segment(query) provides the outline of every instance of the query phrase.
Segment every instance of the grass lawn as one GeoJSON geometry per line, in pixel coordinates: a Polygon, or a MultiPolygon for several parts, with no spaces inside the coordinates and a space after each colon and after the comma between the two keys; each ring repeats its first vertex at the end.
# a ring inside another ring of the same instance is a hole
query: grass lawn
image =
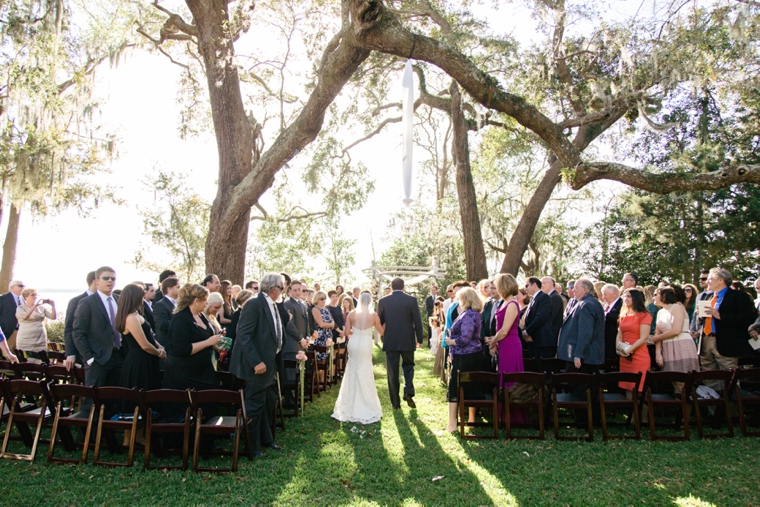
{"type": "Polygon", "coordinates": [[[426,349],[418,350],[415,380],[417,409],[391,410],[385,382],[384,354],[375,351],[375,375],[385,414],[381,422],[371,425],[340,424],[330,418],[337,388],[308,405],[304,418],[286,420],[287,431],[278,433],[276,441],[286,449],[254,462],[243,459],[236,474],[204,474],[142,470],[140,454],[133,469],[110,469],[92,466],[48,465],[45,461],[46,447],[42,447],[34,464],[0,459],[1,495],[4,505],[149,504],[153,505],[182,504],[403,505],[760,505],[760,439],[699,440],[695,434],[691,442],[580,442],[487,440],[462,442],[457,435],[444,434],[447,412],[444,389],[432,375],[432,358],[426,349]]]}

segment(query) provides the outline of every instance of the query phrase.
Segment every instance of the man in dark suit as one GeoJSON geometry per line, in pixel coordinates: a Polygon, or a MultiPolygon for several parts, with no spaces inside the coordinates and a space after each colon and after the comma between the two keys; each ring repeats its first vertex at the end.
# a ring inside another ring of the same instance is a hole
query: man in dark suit
{"type": "Polygon", "coordinates": [[[551,351],[547,348],[540,357],[556,357],[556,347],[558,342],[559,334],[563,321],[565,305],[564,299],[556,289],[556,281],[551,277],[547,277],[542,278],[541,290],[550,297],[551,305],[551,309],[549,319],[551,325],[552,339],[551,351]]]}
{"type": "Polygon", "coordinates": [[[491,337],[495,336],[497,332],[496,325],[495,314],[501,306],[502,300],[493,281],[489,281],[488,286],[490,297],[484,305],[482,315],[481,338],[491,337]]]}
{"type": "Polygon", "coordinates": [[[383,339],[383,350],[386,354],[387,379],[391,402],[394,409],[400,409],[399,388],[399,362],[403,360],[402,367],[405,381],[403,398],[412,409],[416,407],[413,399],[415,392],[413,383],[414,371],[414,353],[416,348],[420,347],[423,341],[423,331],[420,311],[416,298],[403,293],[404,281],[400,278],[395,278],[391,283],[392,293],[379,300],[377,312],[381,322],[385,327],[383,339]]]}
{"type": "Polygon", "coordinates": [[[536,359],[556,357],[556,342],[554,338],[551,319],[552,311],[552,302],[550,297],[541,290],[541,280],[535,277],[530,277],[527,281],[525,287],[526,291],[531,298],[530,302],[524,313],[523,339],[530,344],[529,348],[533,353],[536,359]]]}
{"type": "Polygon", "coordinates": [[[246,303],[242,309],[238,325],[236,341],[232,351],[229,371],[246,382],[244,393],[245,398],[246,416],[251,420],[248,427],[253,455],[257,457],[264,456],[261,451],[262,446],[277,450],[281,448],[274,443],[270,425],[276,395],[274,390],[278,365],[282,357],[281,352],[285,338],[285,324],[275,302],[280,299],[285,287],[284,277],[278,273],[266,273],[260,282],[260,294],[246,303]]]}
{"type": "Polygon", "coordinates": [[[430,319],[433,314],[435,301],[438,295],[438,287],[434,282],[430,289],[430,295],[426,297],[425,302],[426,317],[425,322],[425,326],[427,330],[428,341],[428,345],[430,348],[431,328],[430,323],[430,319]]]}
{"type": "MultiPolygon", "coordinates": [[[[85,382],[87,386],[115,386],[119,384],[121,369],[123,362],[123,350],[121,346],[121,335],[115,328],[115,318],[117,310],[117,300],[111,295],[116,281],[115,272],[112,268],[105,266],[96,270],[97,292],[80,300],[75,313],[73,327],[73,340],[84,362],[85,374],[85,382]]],[[[82,405],[82,412],[88,411],[93,401],[86,398],[82,405]]]]}
{"type": "Polygon", "coordinates": [[[617,359],[618,357],[616,350],[616,341],[618,333],[618,321],[622,305],[622,301],[618,287],[613,284],[607,284],[602,287],[602,297],[604,302],[605,322],[605,358],[610,359],[617,359]]]}
{"type": "Polygon", "coordinates": [[[18,321],[16,315],[16,310],[18,306],[24,303],[21,293],[25,286],[23,282],[19,280],[13,280],[9,285],[9,292],[0,296],[0,328],[5,336],[8,347],[11,351],[16,348],[15,344],[16,340],[16,332],[18,328],[18,321]]]}
{"type": "Polygon", "coordinates": [[[151,328],[155,334],[155,322],[153,312],[153,302],[156,294],[156,290],[152,283],[145,283],[144,286],[143,313],[145,319],[149,324],[151,328]]]}
{"type": "Polygon", "coordinates": [[[172,276],[167,278],[162,282],[161,291],[164,295],[162,299],[153,304],[153,317],[155,325],[154,331],[157,342],[165,348],[169,345],[170,325],[181,286],[178,279],[172,276]]]}
{"type": "MultiPolygon", "coordinates": [[[[748,329],[754,322],[757,316],[757,312],[750,296],[746,292],[731,289],[732,277],[730,272],[721,268],[714,268],[709,271],[707,286],[714,293],[710,301],[711,307],[705,312],[709,315],[704,324],[704,334],[701,347],[700,363],[703,370],[729,370],[737,368],[739,357],[756,355],[753,349],[749,344],[750,335],[748,329]]],[[[720,381],[713,384],[706,382],[712,388],[720,387],[720,381]]]]}
{"type": "Polygon", "coordinates": [[[163,292],[162,285],[164,280],[170,277],[176,277],[176,273],[172,270],[168,269],[161,272],[159,276],[158,284],[159,284],[158,288],[156,291],[155,296],[153,300],[153,304],[157,303],[166,295],[163,292]]]}
{"type": "MultiPolygon", "coordinates": [[[[576,281],[574,287],[575,297],[577,302],[572,308],[564,321],[560,333],[557,356],[567,362],[565,368],[567,372],[578,372],[592,374],[597,373],[604,363],[604,309],[597,299],[591,295],[594,290],[594,285],[590,280],[582,278],[576,281]]],[[[588,386],[579,384],[572,390],[574,394],[584,397],[588,386]]],[[[583,423],[587,418],[587,412],[580,410],[576,410],[576,418],[583,423]]],[[[600,416],[598,403],[593,403],[592,409],[594,419],[598,420],[600,416]]],[[[597,398],[597,394],[592,391],[592,400],[597,398]]]]}
{"type": "MultiPolygon", "coordinates": [[[[308,312],[306,305],[301,299],[302,283],[298,280],[293,280],[289,288],[288,294],[288,298],[283,305],[291,317],[291,321],[297,330],[297,334],[292,337],[287,333],[282,352],[283,359],[291,360],[295,360],[297,353],[308,348],[308,337],[310,334],[308,312]]],[[[287,406],[294,406],[296,393],[292,391],[288,390],[283,394],[285,398],[284,403],[287,406]]],[[[295,369],[285,369],[284,374],[285,380],[289,383],[293,382],[297,373],[295,369]]]]}
{"type": "Polygon", "coordinates": [[[65,316],[64,341],[66,358],[64,364],[69,371],[76,364],[83,365],[83,361],[76,347],[73,337],[73,327],[76,308],[81,300],[93,294],[97,291],[96,271],[92,271],[87,274],[86,279],[88,288],[85,292],[71,299],[68,304],[65,316]]]}

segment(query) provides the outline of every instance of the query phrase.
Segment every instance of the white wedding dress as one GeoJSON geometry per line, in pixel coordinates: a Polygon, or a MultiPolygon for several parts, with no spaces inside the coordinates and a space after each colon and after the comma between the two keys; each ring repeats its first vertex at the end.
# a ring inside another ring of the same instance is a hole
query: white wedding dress
{"type": "Polygon", "coordinates": [[[335,405],[332,417],[342,422],[369,424],[379,421],[382,416],[382,410],[375,383],[372,361],[373,346],[372,333],[373,327],[366,329],[353,328],[353,334],[349,340],[347,348],[348,358],[338,398],[335,405]]]}

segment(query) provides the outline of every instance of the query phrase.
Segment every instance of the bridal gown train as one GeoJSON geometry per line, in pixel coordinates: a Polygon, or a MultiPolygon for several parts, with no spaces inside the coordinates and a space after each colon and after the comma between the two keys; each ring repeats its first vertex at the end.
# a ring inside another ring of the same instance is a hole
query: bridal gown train
{"type": "Polygon", "coordinates": [[[372,358],[373,349],[372,328],[364,329],[353,328],[353,335],[348,342],[348,358],[338,398],[335,405],[332,417],[340,421],[369,424],[379,421],[382,416],[382,410],[376,387],[373,371],[372,358]]]}

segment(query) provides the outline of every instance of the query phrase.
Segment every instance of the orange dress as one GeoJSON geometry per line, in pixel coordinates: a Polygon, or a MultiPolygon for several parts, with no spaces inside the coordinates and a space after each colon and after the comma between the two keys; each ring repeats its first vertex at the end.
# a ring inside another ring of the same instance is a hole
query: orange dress
{"type": "MultiPolygon", "coordinates": [[[[644,325],[651,326],[652,316],[647,312],[641,312],[631,315],[627,315],[621,318],[619,324],[619,328],[622,333],[622,340],[626,343],[633,345],[640,337],[640,326],[644,325]]],[[[643,388],[646,374],[650,370],[651,361],[647,346],[644,344],[635,351],[631,360],[624,357],[620,357],[620,372],[641,372],[642,376],[638,390],[643,392],[643,388]]],[[[628,390],[632,390],[635,384],[628,382],[620,382],[618,387],[628,390]]]]}

